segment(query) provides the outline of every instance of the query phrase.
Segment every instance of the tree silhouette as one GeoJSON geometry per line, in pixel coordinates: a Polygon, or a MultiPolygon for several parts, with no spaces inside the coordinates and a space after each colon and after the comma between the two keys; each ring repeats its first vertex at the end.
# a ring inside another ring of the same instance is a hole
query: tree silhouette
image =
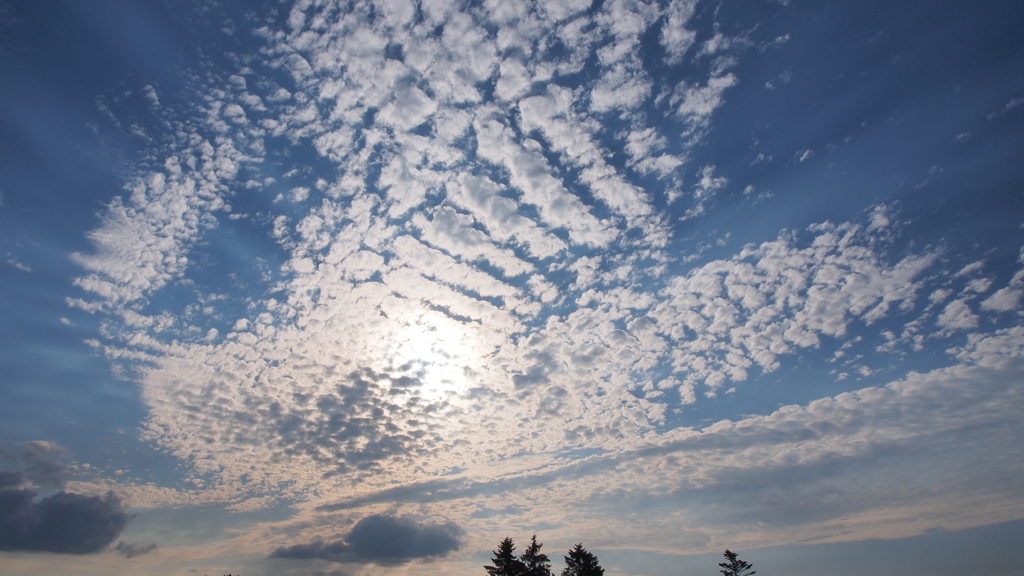
{"type": "Polygon", "coordinates": [[[719,571],[725,576],[751,576],[757,573],[751,569],[753,564],[738,559],[738,554],[727,549],[724,554],[728,562],[718,563],[723,569],[719,571]]]}
{"type": "Polygon", "coordinates": [[[550,563],[548,556],[540,552],[542,544],[537,542],[536,535],[533,535],[530,546],[523,552],[520,558],[525,568],[525,576],[551,576],[550,563]]]}
{"type": "Polygon", "coordinates": [[[510,537],[506,537],[499,545],[498,550],[493,552],[494,556],[492,560],[493,565],[485,566],[488,576],[523,576],[526,571],[526,565],[516,557],[514,553],[515,547],[513,541],[510,537]]]}
{"type": "Polygon", "coordinates": [[[562,571],[561,576],[604,576],[604,569],[599,566],[598,559],[592,554],[583,548],[580,542],[569,551],[569,555],[565,556],[566,568],[562,571]]]}

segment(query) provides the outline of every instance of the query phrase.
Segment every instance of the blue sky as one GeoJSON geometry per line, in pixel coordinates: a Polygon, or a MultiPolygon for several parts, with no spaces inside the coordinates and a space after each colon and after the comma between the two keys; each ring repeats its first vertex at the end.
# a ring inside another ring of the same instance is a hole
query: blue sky
{"type": "Polygon", "coordinates": [[[995,574],[1022,557],[1010,547],[1024,532],[1021,437],[1024,269],[1024,72],[1023,9],[1018,3],[757,1],[343,2],[0,3],[0,497],[11,504],[0,520],[0,556],[10,573],[478,574],[501,538],[538,536],[560,571],[562,553],[581,540],[613,574],[711,574],[723,549],[737,550],[762,573],[809,574],[824,561],[843,574],[995,574]]]}

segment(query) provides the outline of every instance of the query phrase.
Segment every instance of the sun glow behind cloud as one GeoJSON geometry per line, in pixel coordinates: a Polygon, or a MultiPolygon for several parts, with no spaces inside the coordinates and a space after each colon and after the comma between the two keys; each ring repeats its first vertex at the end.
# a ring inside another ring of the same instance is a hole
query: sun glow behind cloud
{"type": "Polygon", "coordinates": [[[418,379],[420,383],[420,392],[427,400],[437,400],[450,395],[457,396],[463,394],[470,385],[466,372],[472,366],[479,365],[486,361],[486,357],[471,355],[474,349],[471,335],[464,330],[461,323],[452,321],[445,315],[438,313],[429,313],[404,322],[404,328],[399,332],[396,343],[386,356],[394,358],[400,375],[418,379]]]}

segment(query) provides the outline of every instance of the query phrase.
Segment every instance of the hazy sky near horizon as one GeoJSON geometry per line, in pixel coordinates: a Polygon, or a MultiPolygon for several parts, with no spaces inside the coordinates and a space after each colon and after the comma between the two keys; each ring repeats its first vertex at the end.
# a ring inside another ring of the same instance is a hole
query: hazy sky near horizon
{"type": "MultiPolygon", "coordinates": [[[[731,547],[763,573],[802,574],[800,560],[838,563],[838,573],[961,575],[964,542],[1012,542],[1024,532],[1024,202],[1024,6],[1018,2],[600,1],[359,1],[117,2],[0,2],[0,561],[10,574],[478,574],[500,539],[512,535],[522,548],[535,533],[555,562],[577,541],[597,552],[610,574],[715,573],[718,553],[731,547]],[[912,554],[928,554],[933,564],[905,565],[912,554]]],[[[978,575],[1024,557],[996,546],[978,575]]]]}

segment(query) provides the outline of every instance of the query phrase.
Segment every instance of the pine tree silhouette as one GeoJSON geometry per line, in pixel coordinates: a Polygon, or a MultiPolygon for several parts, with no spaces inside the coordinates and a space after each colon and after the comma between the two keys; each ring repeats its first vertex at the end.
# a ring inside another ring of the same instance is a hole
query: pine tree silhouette
{"type": "Polygon", "coordinates": [[[551,576],[550,563],[548,556],[540,552],[542,544],[537,542],[536,535],[533,535],[530,546],[523,552],[520,558],[525,567],[525,576],[551,576]]]}
{"type": "Polygon", "coordinates": [[[738,554],[727,549],[724,554],[728,562],[718,563],[723,569],[719,571],[725,576],[751,576],[757,573],[751,569],[753,564],[738,559],[738,554]]]}
{"type": "Polygon", "coordinates": [[[514,554],[515,547],[513,541],[510,537],[506,537],[499,545],[498,550],[493,552],[494,556],[492,560],[493,565],[485,566],[488,576],[523,576],[526,570],[526,566],[514,554]]]}
{"type": "Polygon", "coordinates": [[[569,551],[569,555],[565,556],[566,568],[562,571],[561,576],[604,576],[604,569],[599,564],[597,558],[592,554],[583,548],[581,543],[579,543],[569,551]]]}

